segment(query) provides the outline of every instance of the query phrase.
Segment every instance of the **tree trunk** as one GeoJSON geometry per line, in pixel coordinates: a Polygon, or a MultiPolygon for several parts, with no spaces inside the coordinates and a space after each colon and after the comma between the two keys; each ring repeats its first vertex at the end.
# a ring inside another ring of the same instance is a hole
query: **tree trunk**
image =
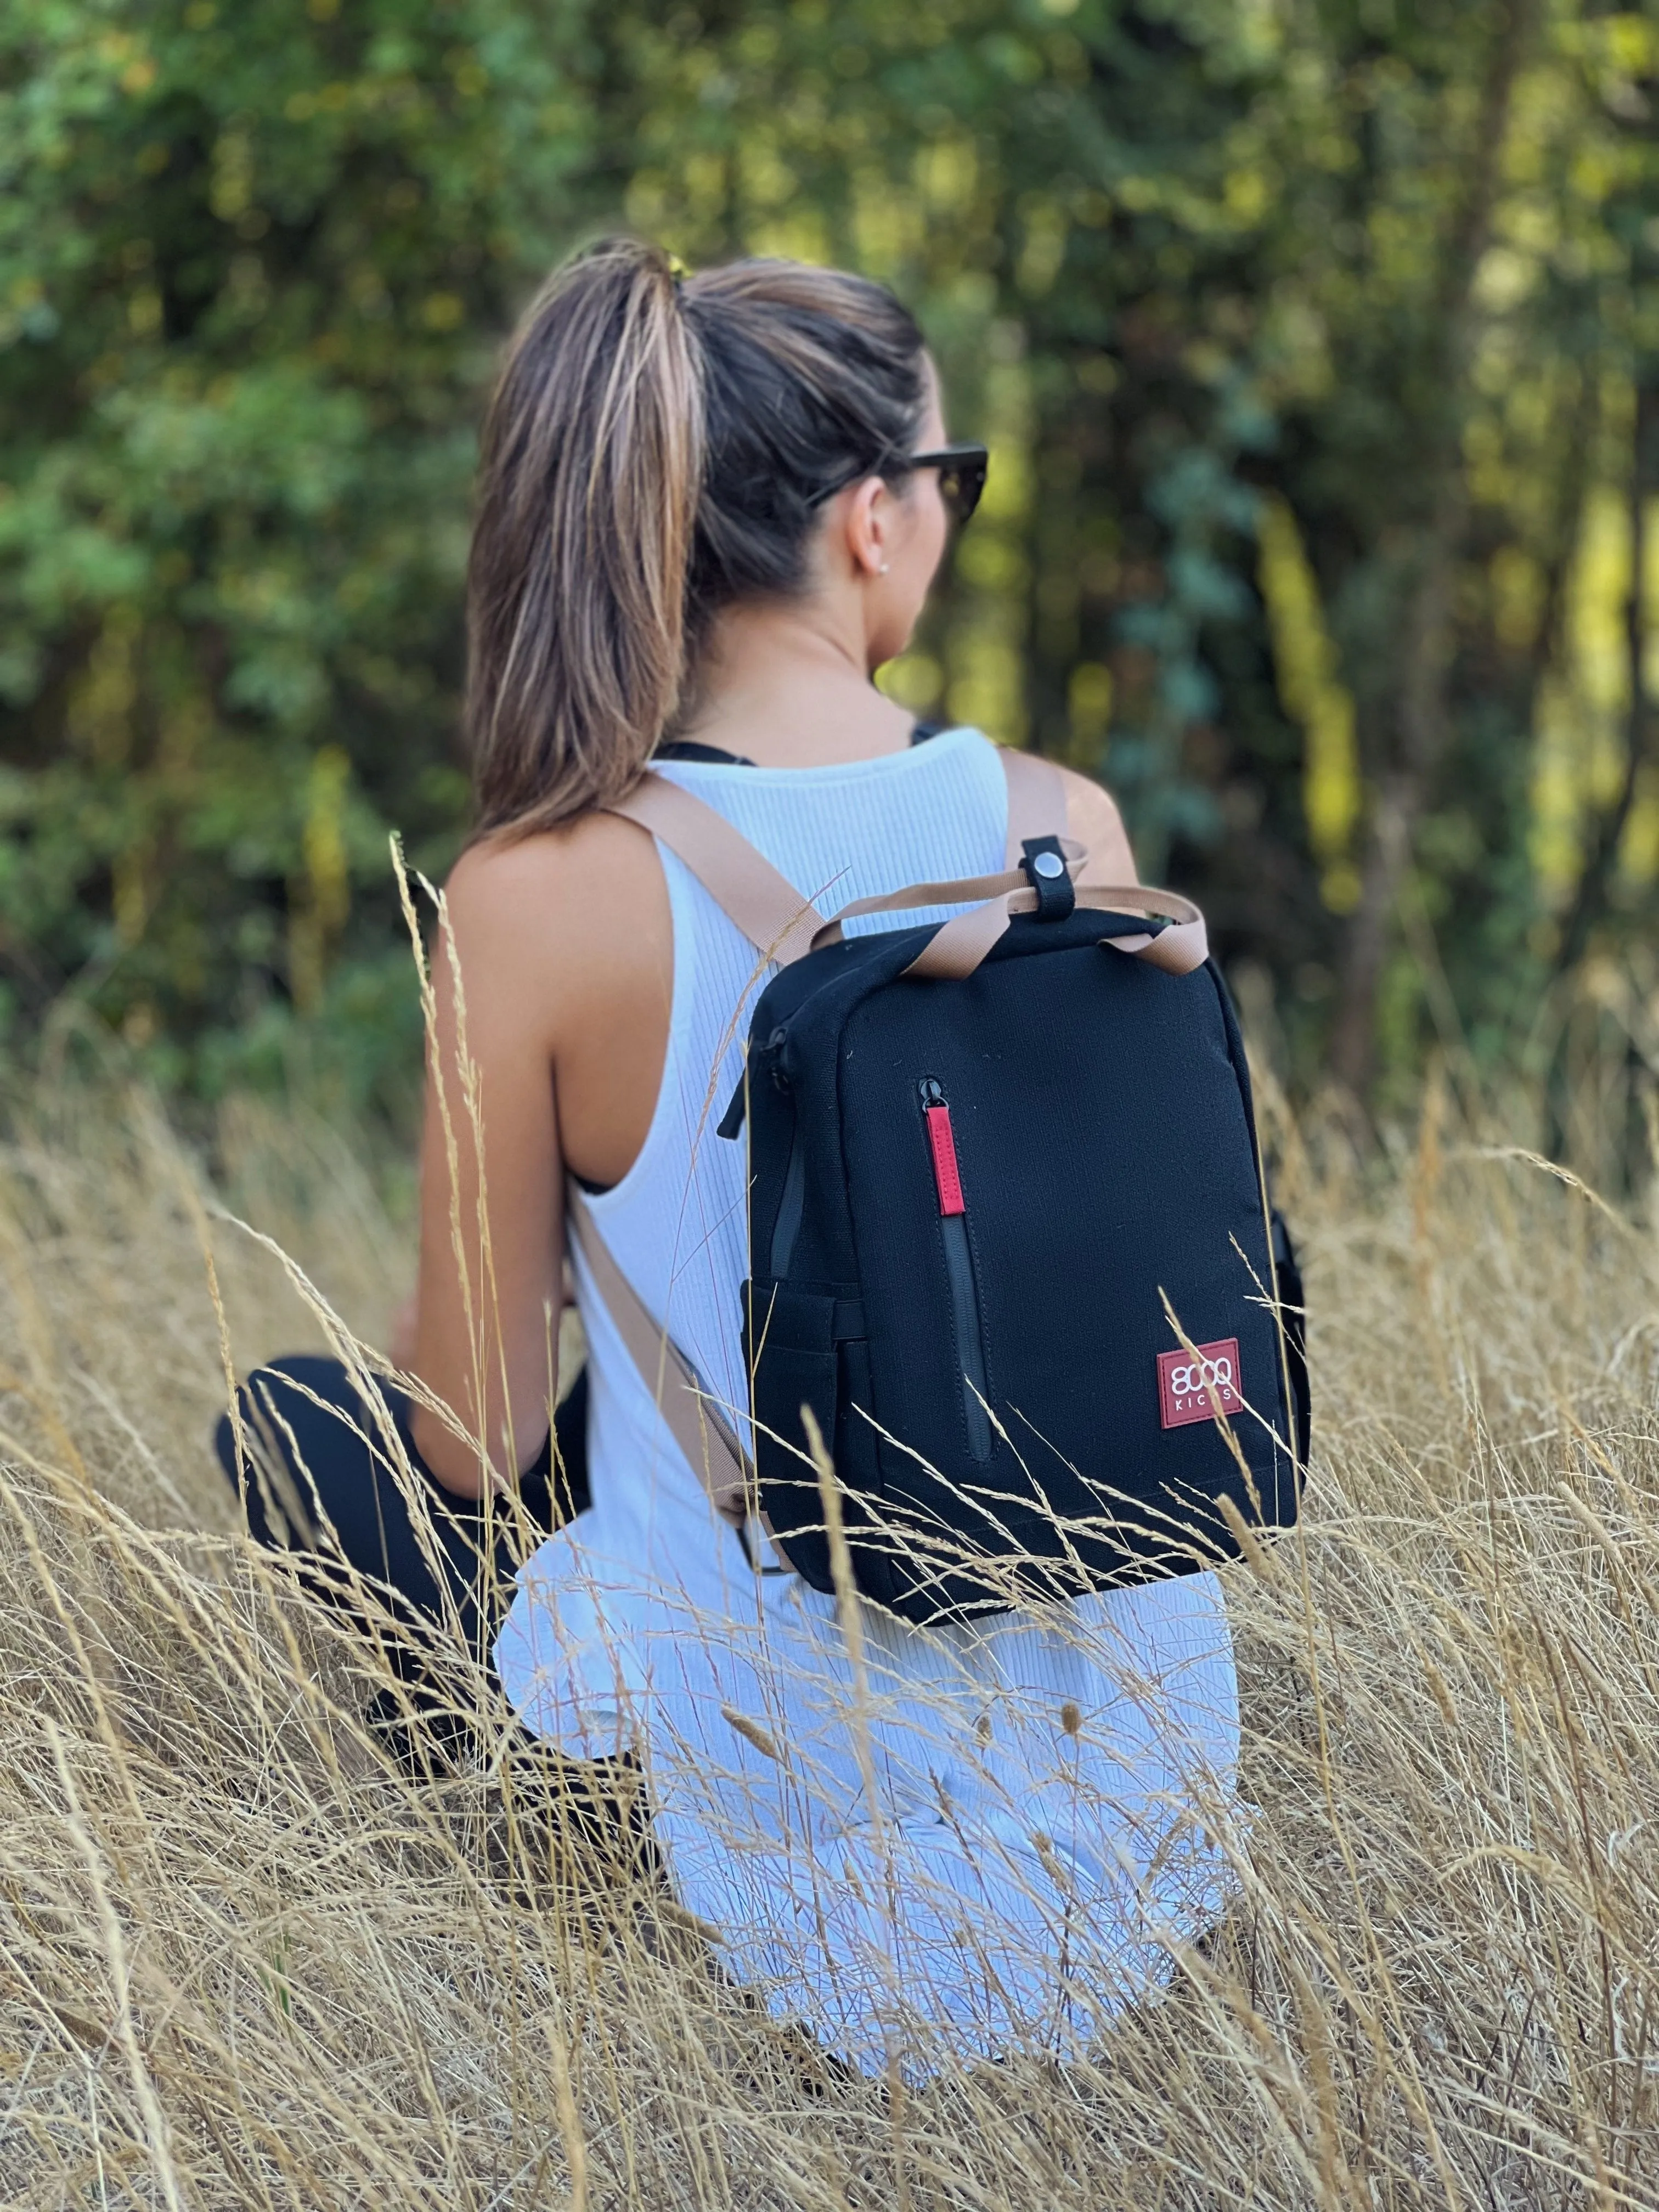
{"type": "Polygon", "coordinates": [[[1582,962],[1595,929],[1608,910],[1620,851],[1646,768],[1658,764],[1659,724],[1644,690],[1644,581],[1647,562],[1647,507],[1659,494],[1659,364],[1649,363],[1637,389],[1629,503],[1632,568],[1632,586],[1625,615],[1629,691],[1626,757],[1622,781],[1613,804],[1597,826],[1562,933],[1556,964],[1558,976],[1568,974],[1582,962]]]}
{"type": "Polygon", "coordinates": [[[1389,757],[1374,805],[1358,907],[1350,927],[1331,1060],[1337,1080],[1359,1097],[1368,1092],[1374,1068],[1376,999],[1400,889],[1410,860],[1413,835],[1445,746],[1446,676],[1451,653],[1454,569],[1468,518],[1462,448],[1470,365],[1479,325],[1474,285],[1491,230],[1515,85],[1531,40],[1539,0],[1504,0],[1501,22],[1495,34],[1461,204],[1448,241],[1441,287],[1443,409],[1427,448],[1437,483],[1431,511],[1421,534],[1401,635],[1401,676],[1389,757]]]}
{"type": "MultiPolygon", "coordinates": [[[[1558,983],[1570,976],[1583,960],[1597,927],[1610,909],[1620,851],[1647,769],[1659,764],[1659,720],[1645,694],[1644,662],[1645,656],[1644,589],[1648,550],[1647,507],[1659,489],[1659,365],[1649,360],[1638,364],[1629,498],[1632,578],[1625,614],[1629,694],[1626,763],[1615,802],[1597,823],[1562,933],[1554,968],[1558,983]]],[[[1561,1158],[1566,1148],[1569,1114],[1567,1054],[1570,1019],[1563,1027],[1546,1081],[1544,1149],[1551,1158],[1561,1158]]]]}

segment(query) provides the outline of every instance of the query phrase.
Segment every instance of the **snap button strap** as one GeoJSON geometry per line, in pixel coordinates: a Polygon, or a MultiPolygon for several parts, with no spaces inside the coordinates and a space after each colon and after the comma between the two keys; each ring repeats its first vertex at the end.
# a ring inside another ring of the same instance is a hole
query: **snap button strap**
{"type": "Polygon", "coordinates": [[[1036,895],[1037,919],[1045,922],[1057,922],[1067,920],[1075,909],[1075,890],[1059,838],[1051,835],[1023,840],[1020,866],[1036,895]]]}

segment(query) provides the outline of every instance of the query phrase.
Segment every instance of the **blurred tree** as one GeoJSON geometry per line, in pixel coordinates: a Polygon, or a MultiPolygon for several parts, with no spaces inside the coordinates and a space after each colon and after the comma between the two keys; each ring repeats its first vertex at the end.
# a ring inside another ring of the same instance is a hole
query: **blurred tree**
{"type": "Polygon", "coordinates": [[[454,723],[465,482],[480,385],[495,338],[538,270],[581,231],[623,219],[697,261],[748,250],[842,260],[890,281],[917,306],[944,366],[955,424],[994,445],[988,494],[915,649],[884,678],[902,696],[1106,773],[1128,808],[1144,864],[1204,897],[1224,958],[1266,971],[1297,1079],[1409,1078],[1429,1042],[1501,1066],[1573,1000],[1580,971],[1640,943],[1659,870],[1652,501],[1659,27],[1647,14],[1577,0],[625,0],[614,6],[254,0],[228,13],[17,0],[0,34],[0,970],[25,1021],[66,987],[203,1083],[305,1013],[371,1075],[409,1015],[381,851],[391,821],[440,866],[463,818],[454,723]]]}
{"type": "Polygon", "coordinates": [[[340,0],[196,0],[158,8],[14,0],[0,31],[0,988],[14,1024],[70,990],[158,1060],[210,1085],[283,1042],[289,1012],[331,1016],[326,1030],[362,1090],[389,1059],[406,1075],[413,1015],[386,855],[387,825],[401,825],[417,862],[446,865],[466,801],[453,738],[460,666],[459,599],[477,386],[500,330],[553,248],[547,217],[592,147],[580,10],[491,0],[340,6],[340,0]]]}

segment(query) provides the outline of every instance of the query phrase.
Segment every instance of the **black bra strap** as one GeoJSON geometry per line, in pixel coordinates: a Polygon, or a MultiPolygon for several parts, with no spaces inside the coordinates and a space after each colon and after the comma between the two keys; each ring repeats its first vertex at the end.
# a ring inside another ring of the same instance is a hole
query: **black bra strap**
{"type": "Polygon", "coordinates": [[[730,766],[754,767],[757,764],[745,757],[739,756],[727,750],[689,740],[671,740],[659,744],[653,756],[653,759],[730,766]]]}
{"type": "MultiPolygon", "coordinates": [[[[676,761],[726,766],[756,767],[755,761],[722,748],[690,740],[669,740],[659,745],[653,757],[657,760],[676,761]]],[[[925,743],[941,733],[944,726],[919,720],[913,725],[908,741],[912,747],[925,743]]]]}

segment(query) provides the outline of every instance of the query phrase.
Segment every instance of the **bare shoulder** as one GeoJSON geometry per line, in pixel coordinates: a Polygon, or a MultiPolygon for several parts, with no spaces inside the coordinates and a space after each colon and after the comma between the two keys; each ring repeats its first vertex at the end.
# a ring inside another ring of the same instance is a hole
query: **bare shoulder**
{"type": "Polygon", "coordinates": [[[641,890],[660,872],[649,835],[613,814],[592,812],[553,830],[516,837],[498,834],[481,839],[462,854],[447,880],[445,896],[456,911],[483,923],[498,915],[521,921],[528,909],[539,917],[605,907],[641,890]]]}
{"type": "Polygon", "coordinates": [[[520,837],[483,838],[465,851],[447,880],[445,897],[464,972],[479,970],[490,988],[511,988],[526,1010],[537,1006],[553,1016],[595,987],[613,987],[632,963],[654,969],[672,937],[666,886],[651,836],[631,823],[607,814],[590,813],[557,829],[520,837]]]}
{"type": "Polygon", "coordinates": [[[1059,768],[1066,792],[1069,832],[1089,848],[1086,878],[1093,882],[1133,884],[1138,881],[1133,854],[1117,803],[1100,784],[1069,768],[1059,768]]]}

